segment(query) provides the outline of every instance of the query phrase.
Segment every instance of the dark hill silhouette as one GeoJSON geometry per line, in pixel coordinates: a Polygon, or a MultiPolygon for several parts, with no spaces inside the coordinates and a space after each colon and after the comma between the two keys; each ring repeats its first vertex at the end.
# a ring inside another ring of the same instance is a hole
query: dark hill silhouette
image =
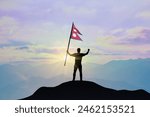
{"type": "Polygon", "coordinates": [[[32,95],[23,99],[24,100],[150,100],[150,94],[147,92],[143,90],[128,91],[126,90],[119,90],[119,91],[103,87],[93,82],[87,81],[69,81],[71,82],[66,82],[59,85],[60,86],[52,87],[42,87],[40,88],[32,95]]]}

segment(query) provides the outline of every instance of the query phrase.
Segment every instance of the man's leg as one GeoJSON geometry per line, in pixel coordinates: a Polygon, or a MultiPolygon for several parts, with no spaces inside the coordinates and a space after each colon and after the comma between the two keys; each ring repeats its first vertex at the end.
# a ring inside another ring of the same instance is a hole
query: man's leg
{"type": "Polygon", "coordinates": [[[82,64],[79,68],[80,76],[80,81],[82,81],[82,64]]]}
{"type": "Polygon", "coordinates": [[[73,79],[74,82],[75,80],[76,74],[77,68],[78,67],[74,66],[73,79]]]}

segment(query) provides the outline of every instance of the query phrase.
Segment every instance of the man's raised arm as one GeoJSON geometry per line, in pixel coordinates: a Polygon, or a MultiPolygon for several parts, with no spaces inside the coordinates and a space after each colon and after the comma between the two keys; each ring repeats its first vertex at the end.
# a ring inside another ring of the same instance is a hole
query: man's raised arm
{"type": "Polygon", "coordinates": [[[88,49],[88,51],[83,55],[87,55],[89,53],[90,49],[88,49]]]}
{"type": "Polygon", "coordinates": [[[71,55],[69,56],[74,56],[74,54],[72,54],[68,51],[70,50],[67,50],[67,54],[71,55]]]}

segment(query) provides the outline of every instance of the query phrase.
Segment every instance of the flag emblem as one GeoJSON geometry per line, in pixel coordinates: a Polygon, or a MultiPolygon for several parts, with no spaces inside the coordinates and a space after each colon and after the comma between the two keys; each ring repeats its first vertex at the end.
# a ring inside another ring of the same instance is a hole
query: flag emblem
{"type": "Polygon", "coordinates": [[[74,22],[72,27],[71,34],[71,39],[78,40],[82,40],[79,35],[82,35],[79,30],[78,30],[74,24],[74,22]]]}

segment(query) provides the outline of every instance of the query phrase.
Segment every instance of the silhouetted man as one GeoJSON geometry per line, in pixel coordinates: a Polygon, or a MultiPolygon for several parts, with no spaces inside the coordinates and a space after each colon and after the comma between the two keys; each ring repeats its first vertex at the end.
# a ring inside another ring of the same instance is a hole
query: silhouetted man
{"type": "Polygon", "coordinates": [[[74,71],[73,74],[73,81],[75,81],[76,73],[77,69],[79,69],[80,75],[80,81],[82,81],[82,66],[81,61],[82,63],[82,57],[88,54],[90,50],[89,48],[88,51],[85,53],[80,53],[81,49],[79,48],[77,48],[77,53],[71,54],[70,54],[68,50],[67,53],[71,56],[75,57],[74,71]]]}

